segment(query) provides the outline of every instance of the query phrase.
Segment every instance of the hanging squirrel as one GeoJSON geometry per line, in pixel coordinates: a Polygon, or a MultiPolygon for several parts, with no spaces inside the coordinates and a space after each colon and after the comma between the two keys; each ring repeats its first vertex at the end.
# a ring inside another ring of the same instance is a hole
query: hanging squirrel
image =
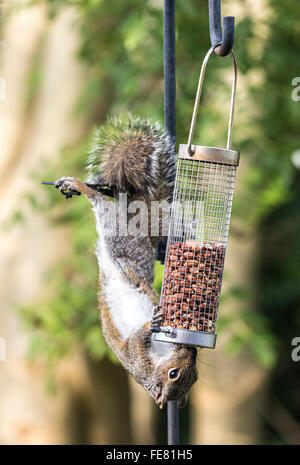
{"type": "MultiPolygon", "coordinates": [[[[166,201],[171,199],[173,190],[175,167],[174,145],[159,124],[154,124],[148,120],[128,116],[118,119],[111,119],[97,130],[88,161],[88,178],[86,183],[72,177],[63,177],[55,182],[55,186],[63,192],[76,191],[86,196],[90,202],[96,218],[97,231],[99,236],[96,251],[99,267],[101,288],[99,294],[100,316],[104,337],[123,365],[146,390],[161,409],[166,401],[177,400],[180,407],[186,406],[188,392],[197,378],[196,362],[197,348],[155,341],[150,326],[162,316],[158,313],[152,318],[153,310],[158,304],[158,297],[153,287],[154,249],[161,236],[121,234],[120,227],[113,231],[112,226],[116,217],[119,226],[125,212],[121,201],[120,193],[127,195],[128,204],[134,201],[143,201],[147,206],[150,217],[152,201],[166,201]],[[114,197],[114,201],[107,198],[103,186],[107,187],[114,197]]],[[[131,216],[127,215],[125,227],[128,227],[131,216]]]]}

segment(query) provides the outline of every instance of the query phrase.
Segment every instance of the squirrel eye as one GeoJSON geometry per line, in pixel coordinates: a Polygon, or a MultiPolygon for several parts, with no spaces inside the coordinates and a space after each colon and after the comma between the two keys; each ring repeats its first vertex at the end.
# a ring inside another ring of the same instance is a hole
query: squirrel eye
{"type": "Polygon", "coordinates": [[[176,368],[177,369],[171,369],[169,372],[169,377],[171,380],[175,380],[177,377],[178,379],[178,377],[180,370],[176,368]]]}

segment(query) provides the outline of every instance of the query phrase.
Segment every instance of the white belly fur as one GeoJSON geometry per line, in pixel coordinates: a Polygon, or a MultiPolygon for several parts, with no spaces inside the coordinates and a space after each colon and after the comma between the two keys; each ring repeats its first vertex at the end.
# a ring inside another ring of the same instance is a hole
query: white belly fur
{"type": "Polygon", "coordinates": [[[107,249],[104,238],[102,226],[96,213],[97,229],[99,236],[97,248],[97,255],[99,266],[105,275],[105,283],[102,288],[105,295],[107,305],[109,306],[112,318],[115,325],[118,329],[122,337],[125,341],[130,334],[141,327],[151,319],[153,308],[152,302],[148,296],[139,292],[129,284],[114,263],[107,249]]]}
{"type": "MultiPolygon", "coordinates": [[[[97,255],[99,266],[104,273],[106,278],[104,286],[102,289],[105,295],[107,305],[109,306],[112,318],[114,323],[124,340],[128,338],[132,332],[136,331],[152,318],[153,304],[148,296],[139,292],[136,288],[131,287],[114,263],[107,249],[104,237],[102,226],[97,213],[97,206],[94,207],[98,234],[97,255]]],[[[171,344],[158,341],[154,341],[152,335],[149,354],[153,361],[157,363],[169,358],[174,349],[171,344]]]]}

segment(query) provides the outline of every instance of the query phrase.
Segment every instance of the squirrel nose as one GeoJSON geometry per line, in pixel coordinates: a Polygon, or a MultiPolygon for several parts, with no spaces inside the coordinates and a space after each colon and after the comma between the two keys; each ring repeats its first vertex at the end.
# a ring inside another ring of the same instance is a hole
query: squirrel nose
{"type": "Polygon", "coordinates": [[[164,407],[166,401],[165,396],[162,395],[164,394],[160,394],[160,396],[159,394],[155,400],[156,405],[161,409],[164,407]]]}

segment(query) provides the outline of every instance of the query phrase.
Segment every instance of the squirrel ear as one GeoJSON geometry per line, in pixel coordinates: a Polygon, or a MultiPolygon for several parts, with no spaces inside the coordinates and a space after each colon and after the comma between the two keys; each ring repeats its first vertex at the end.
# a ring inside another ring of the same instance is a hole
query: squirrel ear
{"type": "Polygon", "coordinates": [[[178,400],[178,404],[179,408],[182,408],[186,407],[188,398],[188,394],[186,394],[179,402],[178,400]]]}

